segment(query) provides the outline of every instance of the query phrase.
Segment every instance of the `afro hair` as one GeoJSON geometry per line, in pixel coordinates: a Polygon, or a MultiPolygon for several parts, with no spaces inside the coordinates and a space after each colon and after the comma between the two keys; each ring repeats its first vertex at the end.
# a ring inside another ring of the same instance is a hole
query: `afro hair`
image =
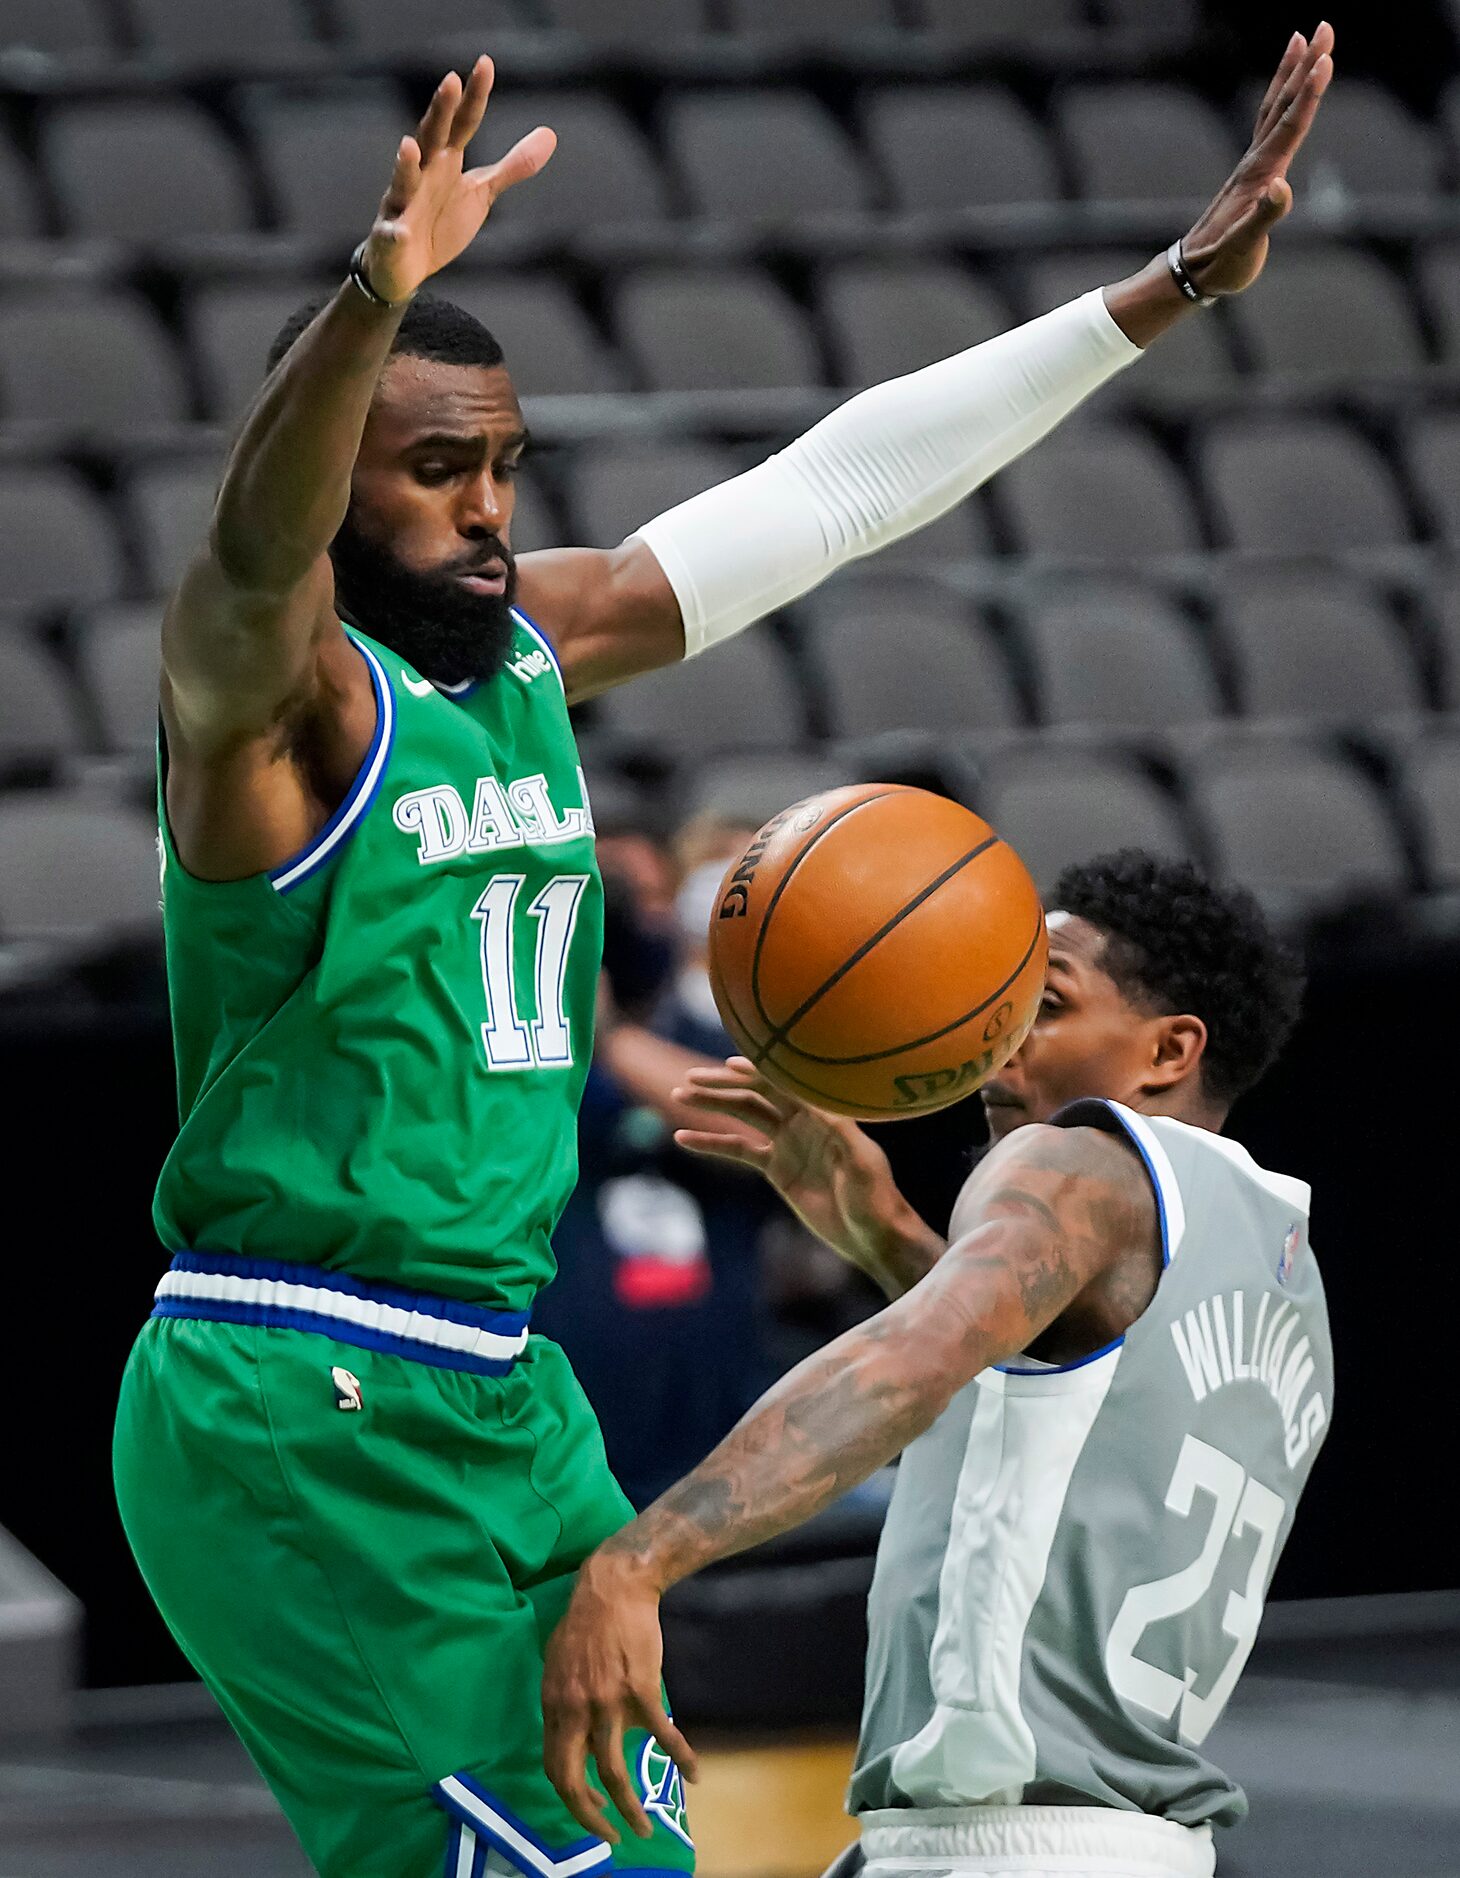
{"type": "Polygon", "coordinates": [[[1257,1082],[1276,1059],[1298,1019],[1305,975],[1300,958],[1272,929],[1255,899],[1241,887],[1214,884],[1192,865],[1129,848],[1068,867],[1058,879],[1051,905],[1087,921],[1107,937],[1103,967],[1132,1005],[1163,1014],[1189,1013],[1202,1019],[1209,1036],[1201,1067],[1204,1084],[1212,1098],[1227,1106],[1257,1082]]]}

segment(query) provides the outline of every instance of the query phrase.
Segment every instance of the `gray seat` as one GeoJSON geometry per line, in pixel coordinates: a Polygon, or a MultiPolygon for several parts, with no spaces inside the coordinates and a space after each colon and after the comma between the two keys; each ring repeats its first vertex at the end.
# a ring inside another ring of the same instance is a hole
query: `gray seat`
{"type": "Polygon", "coordinates": [[[86,603],[111,599],[125,584],[124,566],[108,511],[76,473],[60,467],[36,466],[0,468],[0,590],[9,606],[36,608],[63,602],[86,603]]]}
{"type": "Polygon", "coordinates": [[[540,11],[550,25],[580,34],[586,39],[629,47],[639,45],[654,47],[666,38],[694,37],[705,30],[707,22],[705,0],[539,0],[540,11]]]}
{"type": "Polygon", "coordinates": [[[1219,872],[1263,894],[1340,899],[1356,894],[1404,890],[1408,873],[1387,806],[1365,773],[1331,750],[1297,741],[1286,727],[1272,734],[1232,733],[1193,755],[1185,765],[1194,803],[1206,828],[1219,872]]]}
{"type": "Polygon", "coordinates": [[[1460,588],[1448,574],[1441,583],[1435,596],[1434,621],[1437,632],[1439,691],[1442,709],[1460,714],[1460,588]]]}
{"type": "Polygon", "coordinates": [[[107,8],[97,0],[7,0],[0,18],[0,52],[38,52],[54,57],[112,51],[116,45],[107,8]]]}
{"type": "Polygon", "coordinates": [[[746,464],[739,454],[722,446],[668,437],[651,443],[601,444],[574,452],[567,475],[567,503],[578,541],[593,547],[613,547],[654,517],[697,494],[738,474],[746,464]]]}
{"type": "Polygon", "coordinates": [[[1417,672],[1390,608],[1370,587],[1331,568],[1306,566],[1231,573],[1219,585],[1217,607],[1222,636],[1231,657],[1238,709],[1246,716],[1289,717],[1357,723],[1376,715],[1419,710],[1423,704],[1417,672]]]}
{"type": "Polygon", "coordinates": [[[695,757],[712,752],[743,749],[782,751],[805,737],[804,709],[793,676],[768,626],[759,626],[741,634],[697,658],[650,673],[601,696],[596,702],[597,723],[602,729],[629,744],[668,756],[695,757]]]}
{"type": "Polygon", "coordinates": [[[153,463],[139,470],[131,480],[129,493],[134,535],[148,590],[159,595],[169,593],[207,539],[223,464],[211,457],[153,463]]]}
{"type": "Polygon", "coordinates": [[[979,279],[952,263],[855,261],[828,270],[819,284],[818,307],[842,384],[857,386],[874,384],[909,373],[986,340],[1013,324],[1006,303],[979,279]]]}
{"type": "Polygon", "coordinates": [[[192,298],[186,317],[192,352],[208,416],[231,427],[251,404],[263,381],[266,357],[276,334],[297,308],[316,299],[327,299],[338,284],[333,281],[223,283],[200,290],[192,298]]]}
{"type": "Polygon", "coordinates": [[[145,302],[132,294],[65,291],[57,293],[18,293],[0,298],[0,411],[6,419],[40,423],[80,431],[174,423],[189,417],[191,400],[170,340],[145,302]]]}
{"type": "Polygon", "coordinates": [[[766,277],[747,269],[651,269],[629,276],[615,293],[615,323],[623,349],[633,362],[643,387],[653,390],[715,390],[812,386],[822,382],[823,369],[805,319],[788,297],[766,277]]]}
{"type": "Polygon", "coordinates": [[[800,91],[744,89],[731,91],[682,92],[671,97],[662,117],[665,143],[694,213],[703,218],[760,223],[862,210],[870,206],[870,181],[850,140],[816,99],[800,91]]]}
{"type": "Polygon", "coordinates": [[[0,134],[0,240],[28,239],[42,234],[45,224],[38,184],[29,164],[4,134],[0,134]]]}
{"type": "Polygon", "coordinates": [[[1193,858],[1191,840],[1174,801],[1145,770],[1117,752],[1080,751],[1045,742],[1014,748],[987,758],[978,800],[979,811],[1022,858],[1042,892],[1048,894],[1064,868],[1123,847],[1136,846],[1173,859],[1193,858]]]}
{"type": "Polygon", "coordinates": [[[353,46],[383,53],[417,53],[437,40],[467,40],[486,29],[523,24],[521,10],[509,0],[414,0],[406,7],[397,0],[332,0],[332,9],[343,37],[353,46]]]}
{"type": "Polygon", "coordinates": [[[992,49],[1044,49],[1050,39],[1077,39],[1084,34],[1084,12],[1079,0],[978,0],[975,6],[967,0],[920,0],[921,15],[930,28],[963,44],[992,49]]]}
{"type": "MultiPolygon", "coordinates": [[[[1122,374],[1097,397],[1108,401],[1128,393],[1137,396],[1151,390],[1171,392],[1185,401],[1194,395],[1229,391],[1237,375],[1232,351],[1230,309],[1223,303],[1206,310],[1201,318],[1187,319],[1162,336],[1128,372],[1122,374]]],[[[1027,309],[1032,316],[1057,308],[1093,290],[1129,276],[1147,264],[1150,257],[1143,251],[1079,251],[1052,255],[1031,263],[1025,271],[1027,309]]]]}
{"type": "Polygon", "coordinates": [[[493,160],[541,123],[556,130],[559,142],[550,163],[529,183],[505,195],[493,212],[494,221],[510,226],[515,216],[534,231],[556,230],[568,233],[596,233],[615,224],[657,224],[669,213],[668,193],[663,174],[645,137],[607,96],[583,92],[522,92],[506,89],[494,100],[480,140],[479,163],[493,160]]]}
{"type": "Polygon", "coordinates": [[[295,90],[255,89],[243,99],[243,110],[276,222],[285,231],[350,247],[370,228],[390,176],[399,141],[413,126],[413,114],[394,86],[358,80],[352,85],[295,90]]]}
{"type": "Polygon", "coordinates": [[[86,740],[70,688],[60,667],[37,647],[19,638],[0,638],[0,764],[66,757],[84,750],[86,740]]]}
{"type": "Polygon", "coordinates": [[[1101,27],[1125,36],[1144,50],[1155,53],[1191,44],[1201,24],[1200,0],[1095,0],[1095,14],[1101,27]]]}
{"type": "Polygon", "coordinates": [[[1189,552],[1202,545],[1192,501],[1179,470],[1142,431],[1109,424],[1085,423],[1057,432],[1003,472],[995,485],[995,496],[1010,521],[1018,545],[1026,551],[1065,559],[1130,560],[1189,552]]]}
{"type": "Polygon", "coordinates": [[[708,762],[693,762],[683,777],[687,815],[710,817],[722,824],[752,831],[786,808],[813,795],[857,781],[853,766],[840,757],[822,752],[795,753],[760,751],[751,754],[711,758],[708,762]]]}
{"type": "Polygon", "coordinates": [[[535,476],[527,469],[520,469],[515,480],[515,502],[510,532],[511,545],[516,554],[555,548],[565,545],[564,531],[555,509],[535,476]]]}
{"type": "Polygon", "coordinates": [[[897,30],[900,23],[894,0],[728,0],[727,17],[732,31],[809,45],[840,45],[847,36],[867,33],[882,34],[897,30]]]}
{"type": "Polygon", "coordinates": [[[1056,164],[1044,131],[1012,92],[1001,86],[907,86],[887,87],[869,95],[863,116],[870,153],[888,182],[894,206],[905,211],[940,211],[1054,201],[1064,195],[1056,164]]]}
{"type": "Polygon", "coordinates": [[[1057,122],[1070,156],[1077,189],[1088,200],[1128,202],[1162,202],[1192,206],[1205,205],[1234,167],[1241,152],[1224,118],[1199,95],[1174,85],[1151,82],[1071,85],[1058,100],[1057,122]]]}
{"type": "Polygon", "coordinates": [[[1276,270],[1236,303],[1233,316],[1256,369],[1304,381],[1334,382],[1415,372],[1425,365],[1425,351],[1411,297],[1396,275],[1374,256],[1355,248],[1300,249],[1287,258],[1292,265],[1276,270]]]}
{"type": "Polygon", "coordinates": [[[128,0],[128,11],[141,45],[151,52],[226,67],[231,60],[307,46],[316,38],[307,8],[300,0],[248,0],[248,4],[233,7],[201,6],[194,0],[128,0]]]}
{"type": "Polygon", "coordinates": [[[984,559],[1000,553],[989,522],[983,496],[979,491],[924,527],[893,542],[878,551],[878,566],[906,565],[918,568],[984,559]]]}
{"type": "Polygon", "coordinates": [[[51,107],[40,129],[40,155],[65,229],[69,234],[140,242],[164,242],[180,236],[229,234],[255,227],[253,199],[242,161],[216,121],[198,107],[179,99],[68,103],[51,107]]]}
{"type": "Polygon", "coordinates": [[[1210,429],[1197,451],[1220,539],[1243,550],[1286,557],[1383,548],[1405,542],[1411,533],[1401,500],[1384,460],[1370,443],[1338,420],[1319,417],[1232,419],[1210,429]]]}
{"type": "Polygon", "coordinates": [[[1453,726],[1434,730],[1417,741],[1401,755],[1398,777],[1412,821],[1418,832],[1423,869],[1429,884],[1451,890],[1460,888],[1460,732],[1453,726]]]}
{"type": "Polygon", "coordinates": [[[1021,634],[1033,669],[1037,714],[1043,722],[1156,731],[1171,725],[1207,720],[1221,716],[1222,698],[1210,660],[1189,618],[1168,599],[1136,583],[1082,583],[1027,609],[1021,634]]]}
{"type": "Polygon", "coordinates": [[[1460,545],[1460,414],[1448,410],[1417,419],[1411,424],[1406,442],[1406,458],[1412,480],[1436,533],[1450,546],[1460,545]]]}
{"type": "Polygon", "coordinates": [[[1418,118],[1388,90],[1373,81],[1350,74],[1342,85],[1334,86],[1290,172],[1298,199],[1329,208],[1347,201],[1391,197],[1425,197],[1443,193],[1443,145],[1435,129],[1418,118]]]}
{"type": "Polygon", "coordinates": [[[1435,243],[1424,250],[1419,270],[1423,300],[1432,321],[1441,356],[1451,363],[1460,358],[1460,243],[1435,243]]]}
{"type": "Polygon", "coordinates": [[[1008,728],[1022,723],[1022,713],[1004,652],[970,604],[937,584],[905,575],[870,574],[834,580],[804,601],[799,610],[806,641],[815,659],[827,705],[828,729],[834,737],[855,737],[886,730],[910,728],[958,733],[985,728],[1008,728]]]}
{"type": "Polygon", "coordinates": [[[502,346],[507,367],[519,395],[578,394],[620,389],[623,377],[610,349],[567,286],[559,278],[485,272],[481,274],[454,270],[441,284],[443,295],[480,319],[502,346]]]}
{"type": "Polygon", "coordinates": [[[144,816],[80,801],[62,795],[0,799],[0,932],[10,939],[79,939],[160,929],[157,844],[155,830],[144,816]]]}
{"type": "Polygon", "coordinates": [[[156,602],[99,609],[77,625],[77,644],[80,669],[107,752],[144,760],[154,750],[157,737],[161,608],[156,602]]]}

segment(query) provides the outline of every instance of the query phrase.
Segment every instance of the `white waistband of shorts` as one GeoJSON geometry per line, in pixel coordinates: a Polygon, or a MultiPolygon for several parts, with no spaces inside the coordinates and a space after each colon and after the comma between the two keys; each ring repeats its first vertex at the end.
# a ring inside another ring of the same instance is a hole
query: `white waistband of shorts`
{"type": "Polygon", "coordinates": [[[1095,1874],[1107,1867],[1114,1873],[1148,1872],[1155,1878],[1211,1878],[1216,1864],[1210,1827],[1189,1827],[1151,1815],[1112,1808],[1027,1805],[965,1808],[917,1808],[870,1811],[860,1815],[863,1852],[868,1862],[953,1858],[960,1861],[959,1871],[976,1870],[980,1861],[1001,1872],[1069,1870],[1095,1874]]]}

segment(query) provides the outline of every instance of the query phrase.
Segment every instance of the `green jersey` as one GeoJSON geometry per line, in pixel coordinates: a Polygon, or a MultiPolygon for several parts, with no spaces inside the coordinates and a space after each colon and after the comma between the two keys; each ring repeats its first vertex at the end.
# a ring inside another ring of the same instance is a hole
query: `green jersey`
{"type": "Polygon", "coordinates": [[[512,647],[503,670],[487,684],[440,690],[384,646],[351,631],[376,688],[376,736],[345,802],[305,850],[274,871],[231,883],[203,883],[182,869],[162,812],[163,912],[182,1126],[157,1186],[154,1221],[167,1248],[314,1264],[364,1280],[515,1310],[525,1309],[554,1270],[549,1238],[576,1178],[576,1113],[590,1058],[603,920],[591,816],[555,653],[537,627],[517,612],[512,647]]]}

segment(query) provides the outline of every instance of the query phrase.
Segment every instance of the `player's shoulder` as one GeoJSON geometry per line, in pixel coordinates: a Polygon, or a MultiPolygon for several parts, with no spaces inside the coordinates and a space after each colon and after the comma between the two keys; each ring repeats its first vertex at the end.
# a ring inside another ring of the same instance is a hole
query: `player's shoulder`
{"type": "Polygon", "coordinates": [[[1106,1130],[1093,1116],[1089,1122],[1032,1123],[1019,1128],[990,1150],[970,1176],[955,1205],[950,1238],[967,1229],[980,1209],[1001,1192],[1020,1193],[1063,1219],[1075,1218],[1116,1250],[1147,1237],[1155,1216],[1155,1194],[1138,1146],[1123,1133],[1106,1130]]]}

